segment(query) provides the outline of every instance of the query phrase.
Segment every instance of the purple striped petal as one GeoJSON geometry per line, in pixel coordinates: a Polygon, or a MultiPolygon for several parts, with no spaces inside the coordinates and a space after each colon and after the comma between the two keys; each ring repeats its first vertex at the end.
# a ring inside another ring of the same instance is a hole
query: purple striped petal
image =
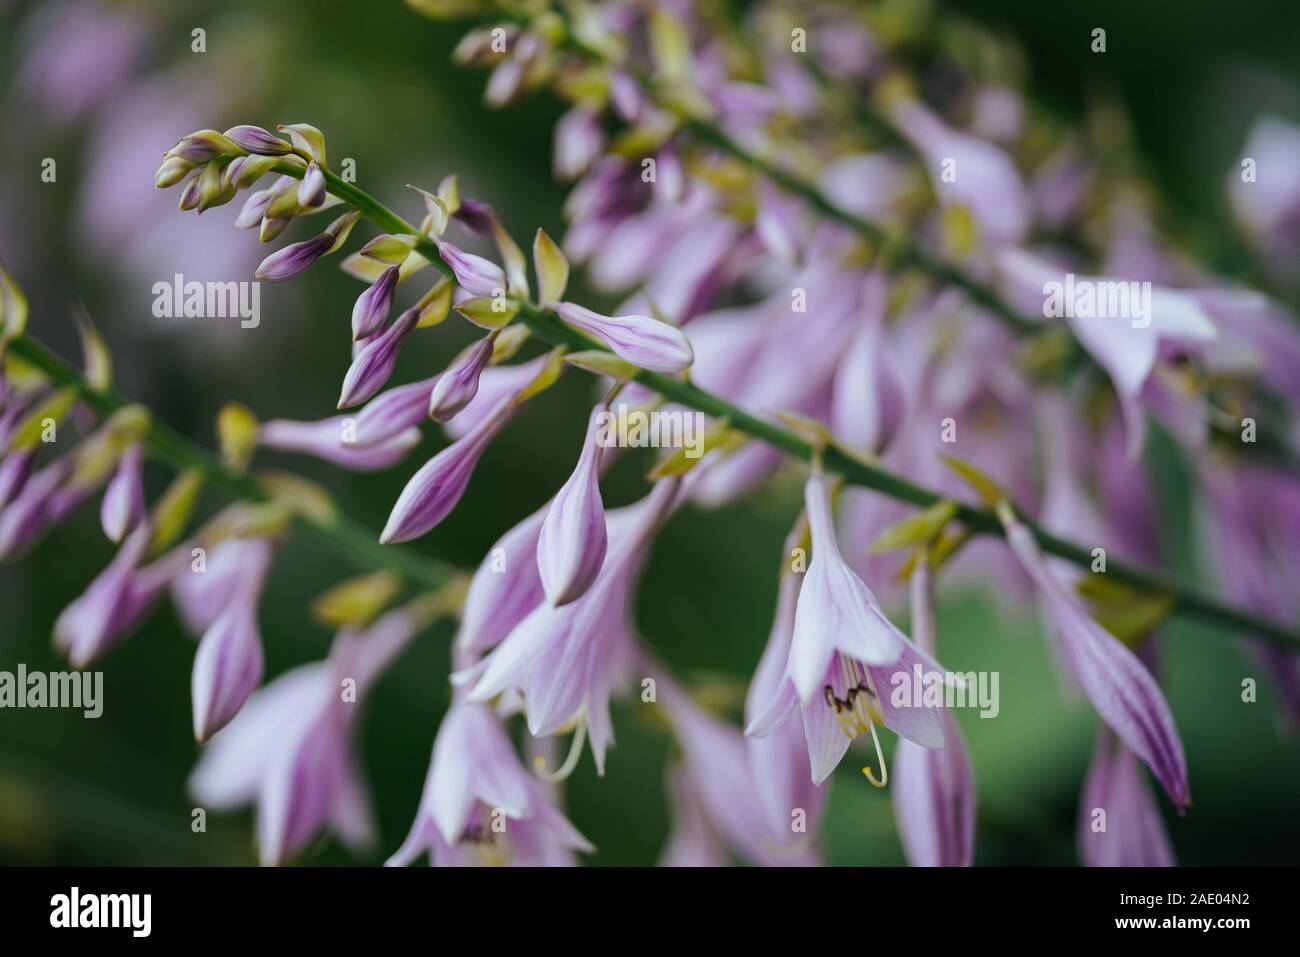
{"type": "MultiPolygon", "coordinates": [[[[315,422],[305,422],[289,420],[272,420],[263,424],[259,432],[259,444],[265,447],[310,454],[358,472],[368,472],[387,468],[399,461],[420,442],[421,434],[418,428],[409,427],[382,441],[363,444],[360,439],[362,432],[357,420],[346,416],[336,416],[315,422]],[[354,432],[357,437],[357,442],[346,441],[354,432]]],[[[423,401],[419,407],[423,417],[423,401]]]]}
{"type": "Polygon", "coordinates": [[[564,322],[600,340],[618,356],[644,369],[667,373],[679,372],[689,367],[694,357],[691,345],[684,333],[676,327],[647,316],[632,315],[613,317],[601,315],[574,303],[563,302],[555,306],[556,312],[564,322]]]}
{"type": "Polygon", "coordinates": [[[292,244],[268,256],[257,269],[255,275],[257,279],[269,281],[281,281],[289,279],[303,272],[331,249],[335,241],[335,237],[328,233],[323,233],[306,240],[292,244]]]}
{"type": "Polygon", "coordinates": [[[130,446],[120,458],[117,469],[107,488],[101,504],[101,524],[108,538],[115,543],[120,543],[126,535],[144,519],[146,513],[142,480],[143,450],[137,442],[130,446]]]}
{"type": "Polygon", "coordinates": [[[433,389],[439,377],[435,376],[427,379],[386,390],[368,402],[355,418],[355,446],[365,448],[385,443],[425,421],[433,389]]]}
{"type": "Polygon", "coordinates": [[[343,409],[361,404],[376,394],[392,374],[402,345],[407,337],[414,330],[419,317],[418,309],[413,308],[405,311],[385,330],[367,339],[352,363],[345,377],[337,407],[343,409]]]}
{"type": "Polygon", "coordinates": [[[607,408],[602,404],[592,412],[580,457],[574,472],[552,500],[540,533],[537,551],[537,565],[545,593],[552,605],[562,606],[578,598],[588,589],[603,565],[608,545],[604,508],[599,487],[598,462],[600,449],[597,440],[607,408]]]}
{"type": "Polygon", "coordinates": [[[485,258],[462,250],[449,242],[441,241],[437,246],[444,261],[452,270],[458,284],[474,296],[496,296],[508,288],[508,284],[505,272],[496,264],[485,258]]]}
{"type": "Polygon", "coordinates": [[[435,422],[444,423],[453,418],[474,399],[478,391],[480,377],[493,353],[494,341],[493,337],[483,337],[439,377],[429,397],[428,414],[435,422]]]}
{"type": "Polygon", "coordinates": [[[351,318],[353,341],[367,338],[379,331],[387,320],[390,312],[399,275],[399,268],[391,265],[356,299],[351,318]]]}

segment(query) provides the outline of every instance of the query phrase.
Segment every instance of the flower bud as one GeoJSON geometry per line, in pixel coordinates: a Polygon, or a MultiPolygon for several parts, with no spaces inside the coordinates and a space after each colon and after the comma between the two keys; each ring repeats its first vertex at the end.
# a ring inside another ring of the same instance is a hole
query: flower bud
{"type": "Polygon", "coordinates": [[[603,415],[608,413],[607,407],[602,403],[591,415],[582,451],[575,470],[550,504],[538,541],[537,558],[539,574],[547,597],[554,606],[564,605],[582,596],[594,581],[604,562],[608,544],[605,516],[599,488],[599,446],[597,440],[603,415]]]}
{"type": "Polygon", "coordinates": [[[323,204],[326,192],[326,181],[323,173],[317,163],[313,161],[309,166],[297,190],[297,202],[304,208],[316,209],[323,204]]]}
{"type": "Polygon", "coordinates": [[[480,376],[492,355],[494,342],[490,335],[481,339],[461,356],[437,381],[430,396],[428,411],[429,417],[439,423],[447,422],[472,401],[477,393],[480,376]]]}
{"type": "Polygon", "coordinates": [[[377,332],[388,318],[399,276],[398,266],[389,266],[372,285],[362,292],[355,302],[351,320],[354,341],[367,338],[377,332]]]}
{"type": "Polygon", "coordinates": [[[292,152],[292,146],[260,127],[249,125],[240,125],[227,130],[225,135],[241,149],[251,153],[267,156],[281,156],[292,152]]]}
{"type": "Polygon", "coordinates": [[[352,363],[345,377],[337,407],[343,409],[361,404],[376,394],[391,375],[402,345],[418,322],[418,310],[409,309],[404,312],[385,330],[363,341],[363,346],[352,363]]]}
{"type": "Polygon", "coordinates": [[[241,150],[236,143],[226,136],[214,130],[201,130],[181,138],[173,148],[166,154],[166,158],[180,158],[194,165],[201,164],[222,156],[238,154],[241,150]]]}
{"type": "Polygon", "coordinates": [[[443,259],[452,270],[458,284],[473,296],[491,296],[499,294],[507,288],[508,284],[505,273],[500,267],[483,257],[463,251],[449,242],[439,242],[438,247],[443,259]]]}
{"type": "Polygon", "coordinates": [[[156,188],[163,189],[168,188],[179,182],[194,168],[194,164],[180,157],[167,157],[156,172],[154,180],[156,188]]]}
{"type": "Polygon", "coordinates": [[[651,317],[634,315],[613,317],[601,315],[574,303],[562,302],[555,307],[558,315],[566,323],[598,339],[617,355],[641,368],[653,371],[672,373],[684,370],[692,364],[694,356],[690,342],[682,331],[674,326],[651,317]]]}

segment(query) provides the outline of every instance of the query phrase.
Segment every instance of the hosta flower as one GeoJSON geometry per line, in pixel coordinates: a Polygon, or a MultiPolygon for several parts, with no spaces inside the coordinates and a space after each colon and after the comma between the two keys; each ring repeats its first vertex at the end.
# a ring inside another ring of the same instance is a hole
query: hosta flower
{"type": "Polygon", "coordinates": [[[388,319],[399,275],[399,269],[395,266],[389,266],[380,275],[378,279],[359,296],[354,305],[351,320],[353,340],[361,340],[371,336],[380,330],[388,319]]]}
{"type": "MultiPolygon", "coordinates": [[[[900,836],[909,861],[914,866],[968,866],[973,863],[975,827],[975,787],[969,754],[957,724],[946,708],[938,708],[939,717],[943,727],[943,748],[925,748],[905,738],[900,739],[893,761],[893,805],[900,836]]],[[[913,639],[922,650],[932,653],[934,649],[934,614],[928,563],[922,560],[912,572],[911,597],[913,639]]]]}
{"type": "MultiPolygon", "coordinates": [[[[312,422],[302,422],[290,420],[271,420],[261,425],[259,432],[259,445],[269,448],[306,453],[332,462],[345,468],[363,472],[385,469],[403,459],[420,441],[420,431],[413,425],[408,425],[395,433],[373,442],[366,441],[366,437],[375,435],[361,426],[363,412],[355,418],[343,415],[312,422]]],[[[419,405],[421,421],[423,417],[424,400],[419,405]]]]}
{"type": "Polygon", "coordinates": [[[681,766],[670,766],[666,775],[672,825],[668,840],[658,860],[659,867],[717,867],[726,866],[731,862],[726,848],[710,821],[702,799],[695,789],[685,768],[681,766]]]}
{"type": "Polygon", "coordinates": [[[347,845],[359,850],[373,843],[374,831],[369,803],[351,746],[360,708],[376,679],[423,625],[423,619],[404,608],[386,614],[363,633],[343,632],[337,637],[327,660],[294,668],[254,694],[231,723],[213,737],[189,781],[190,791],[203,806],[212,810],[230,810],[249,803],[256,803],[259,858],[264,865],[281,864],[301,852],[323,828],[335,828],[347,845]],[[350,679],[355,682],[355,696],[343,692],[350,679]]]}
{"type": "Polygon", "coordinates": [[[197,649],[192,674],[193,733],[199,742],[206,741],[234,717],[261,680],[264,666],[261,636],[256,621],[258,603],[271,556],[272,546],[266,540],[250,539],[236,545],[239,569],[230,583],[225,605],[204,634],[197,649]]]}
{"type": "Polygon", "coordinates": [[[428,416],[436,422],[445,423],[454,417],[474,399],[478,391],[480,378],[493,353],[494,337],[488,336],[478,341],[461,356],[438,378],[429,396],[428,416]]]}
{"type": "Polygon", "coordinates": [[[595,849],[552,804],[540,781],[522,766],[498,718],[490,707],[456,700],[447,711],[437,735],[421,802],[408,837],[389,860],[388,865],[408,865],[426,851],[435,866],[453,866],[477,863],[534,866],[572,865],[574,851],[590,853],[595,849]]]}
{"type": "Polygon", "coordinates": [[[688,338],[676,327],[647,316],[603,316],[574,303],[562,302],[555,306],[556,312],[564,322],[598,339],[617,355],[631,363],[647,370],[670,373],[682,371],[690,366],[693,360],[693,352],[688,338]]]}
{"type": "Polygon", "coordinates": [[[440,376],[433,377],[391,388],[374,397],[355,415],[355,434],[352,444],[361,449],[382,445],[413,430],[425,420],[433,389],[440,376]]]}
{"type": "Polygon", "coordinates": [[[456,638],[457,648],[464,652],[479,652],[489,650],[507,636],[545,597],[538,569],[537,554],[540,531],[549,509],[543,507],[507,531],[491,548],[471,579],[461,617],[461,625],[456,638]]]}
{"type": "Polygon", "coordinates": [[[904,415],[904,396],[891,362],[882,326],[885,302],[884,277],[873,273],[864,283],[859,308],[862,312],[862,324],[835,373],[831,413],[832,432],[838,439],[852,448],[878,453],[887,446],[904,415]]]}
{"type": "MultiPolygon", "coordinates": [[[[345,240],[352,227],[359,217],[359,213],[354,210],[338,218],[322,233],[307,240],[292,244],[266,257],[256,271],[256,278],[269,281],[282,281],[294,277],[309,268],[314,262],[338,248],[345,240]]],[[[263,241],[272,238],[266,234],[266,216],[263,220],[263,241]]]]}
{"type": "Polygon", "coordinates": [[[515,405],[508,399],[503,401],[468,433],[445,448],[427,462],[408,482],[394,505],[380,538],[382,543],[393,543],[411,540],[425,534],[445,518],[455,507],[464,493],[478,460],[491,442],[514,413],[515,405]]]}
{"type": "Polygon", "coordinates": [[[600,575],[583,596],[561,607],[542,602],[482,661],[457,673],[453,682],[468,689],[467,701],[485,702],[508,690],[521,690],[529,729],[534,736],[553,735],[574,722],[589,739],[598,771],[603,774],[605,751],[613,739],[609,710],[610,693],[628,677],[634,646],[630,616],[631,592],[645,559],[652,534],[672,506],[677,493],[676,482],[661,481],[649,495],[635,506],[609,513],[609,551],[600,575]]]}
{"type": "Polygon", "coordinates": [[[338,409],[346,409],[360,404],[368,400],[380,390],[392,374],[403,344],[415,327],[419,319],[417,308],[411,308],[399,315],[386,329],[362,341],[359,349],[345,376],[337,405],[338,409]]]}
{"type": "Polygon", "coordinates": [[[1254,176],[1248,180],[1240,166],[1233,166],[1227,178],[1229,195],[1235,215],[1244,226],[1253,242],[1280,265],[1293,271],[1295,253],[1300,247],[1300,174],[1297,170],[1296,158],[1300,151],[1300,126],[1274,115],[1266,115],[1252,125],[1241,155],[1254,161],[1254,176]]]}
{"type": "Polygon", "coordinates": [[[557,125],[555,131],[553,167],[556,176],[565,180],[574,179],[581,175],[599,155],[604,143],[604,136],[597,119],[592,113],[581,107],[575,107],[566,112],[557,125]]]}
{"type": "Polygon", "coordinates": [[[472,295],[486,297],[502,295],[508,287],[507,275],[500,267],[481,256],[466,252],[447,241],[439,241],[438,246],[439,252],[446,263],[452,270],[457,283],[472,295]]]}
{"type": "Polygon", "coordinates": [[[114,475],[107,487],[101,505],[101,523],[105,533],[112,542],[118,543],[145,518],[145,507],[142,476],[143,451],[138,443],[129,447],[121,457],[114,475]]]}
{"type": "Polygon", "coordinates": [[[298,203],[305,209],[313,209],[319,207],[324,203],[326,192],[326,182],[324,174],[317,163],[313,161],[309,165],[299,186],[297,194],[298,203]]]}
{"type": "Polygon", "coordinates": [[[1182,809],[1190,803],[1183,747],[1167,703],[1154,678],[1135,654],[1088,615],[1079,598],[1070,592],[1047,563],[1031,531],[1021,522],[1013,520],[1005,523],[1008,544],[1026,572],[1035,583],[1056,628],[1064,660],[1098,712],[1123,743],[1149,766],[1172,800],[1182,809]]]}
{"type": "Polygon", "coordinates": [[[225,136],[235,143],[239,148],[251,153],[272,156],[280,156],[292,152],[291,144],[277,137],[260,127],[249,125],[241,125],[225,130],[225,136]]]}
{"type": "Polygon", "coordinates": [[[607,545],[605,514],[599,488],[599,469],[600,449],[598,439],[608,407],[602,403],[591,414],[579,461],[573,473],[551,502],[541,529],[537,547],[537,562],[540,578],[548,600],[555,606],[566,604],[581,596],[596,578],[606,557],[607,545]]]}
{"type": "Polygon", "coordinates": [[[1169,867],[1175,863],[1164,823],[1135,756],[1104,729],[1099,733],[1093,760],[1082,795],[1078,828],[1079,853],[1083,863],[1094,867],[1169,867]]]}

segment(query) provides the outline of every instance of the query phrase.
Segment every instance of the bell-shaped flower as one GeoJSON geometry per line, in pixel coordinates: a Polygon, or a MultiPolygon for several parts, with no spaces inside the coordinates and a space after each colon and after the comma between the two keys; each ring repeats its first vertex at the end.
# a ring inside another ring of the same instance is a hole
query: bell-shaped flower
{"type": "Polygon", "coordinates": [[[603,402],[591,414],[581,453],[575,470],[551,502],[541,529],[537,547],[537,564],[541,581],[548,600],[555,606],[567,604],[585,593],[597,576],[605,559],[608,544],[604,508],[599,487],[600,438],[609,412],[603,402]]]}
{"type": "Polygon", "coordinates": [[[614,738],[608,705],[612,690],[628,678],[635,650],[630,613],[631,594],[650,544],[650,538],[673,505],[679,488],[674,480],[664,480],[640,503],[608,514],[610,547],[604,567],[591,587],[577,600],[559,607],[542,602],[482,661],[453,675],[453,684],[468,688],[467,701],[483,703],[507,691],[521,691],[529,730],[535,736],[551,735],[576,722],[575,760],[584,734],[589,738],[598,773],[603,773],[605,752],[614,738]]]}
{"type": "Polygon", "coordinates": [[[501,267],[481,256],[467,252],[447,241],[438,241],[438,248],[444,262],[451,268],[457,283],[473,296],[486,297],[502,295],[508,287],[507,277],[501,267]]]}
{"type": "Polygon", "coordinates": [[[648,316],[630,315],[613,317],[601,315],[574,303],[562,302],[554,306],[559,317],[567,324],[599,340],[618,356],[643,369],[667,373],[679,372],[689,367],[694,359],[690,342],[679,328],[648,316]]]}
{"type": "Polygon", "coordinates": [[[464,652],[489,650],[505,638],[545,597],[536,561],[538,540],[548,509],[544,508],[535,512],[507,532],[494,544],[471,579],[461,616],[461,624],[456,641],[457,648],[464,652]]]}
{"type": "Polygon", "coordinates": [[[852,448],[874,453],[882,451],[887,446],[902,418],[904,410],[904,396],[887,349],[883,326],[886,291],[882,274],[873,273],[864,282],[859,306],[862,324],[835,373],[831,415],[832,432],[839,441],[852,448]]]}
{"type": "Polygon", "coordinates": [[[272,553],[272,545],[264,539],[246,539],[236,543],[238,568],[224,606],[202,636],[196,652],[191,679],[194,734],[197,740],[203,742],[229,723],[261,681],[265,665],[261,637],[257,624],[257,607],[272,553]]]}
{"type": "Polygon", "coordinates": [[[1064,661],[1100,715],[1123,743],[1147,764],[1180,810],[1190,804],[1184,749],[1171,713],[1157,681],[1134,653],[1089,616],[1078,597],[1068,589],[1047,562],[1029,528],[1014,518],[1005,521],[1008,545],[1037,588],[1057,632],[1064,661]]]}
{"type": "Polygon", "coordinates": [[[1016,243],[1023,239],[1029,226],[1030,212],[1029,195],[1010,158],[996,146],[947,126],[941,119],[915,101],[903,101],[894,109],[893,118],[905,135],[923,155],[940,203],[965,208],[973,216],[984,242],[993,246],[1016,243]]]}
{"type": "MultiPolygon", "coordinates": [[[[378,437],[376,427],[361,425],[365,410],[356,417],[340,415],[313,422],[289,420],[270,420],[261,425],[259,431],[259,445],[263,447],[308,454],[355,471],[366,472],[386,469],[404,458],[420,442],[421,433],[414,424],[405,426],[390,436],[378,437]]],[[[420,399],[418,420],[422,420],[425,401],[420,399]]],[[[382,395],[375,402],[384,400],[382,395]]]]}
{"type": "Polygon", "coordinates": [[[552,804],[541,781],[522,766],[497,715],[488,706],[457,700],[451,703],[436,737],[423,795],[409,835],[387,864],[405,866],[427,851],[432,863],[441,866],[477,863],[546,866],[573,864],[573,851],[591,853],[595,849],[552,804]]]}
{"type": "Polygon", "coordinates": [[[398,266],[389,266],[379,276],[356,300],[351,317],[352,334],[354,341],[368,338],[380,330],[388,318],[390,312],[399,275],[398,266]]]}
{"type": "Polygon", "coordinates": [[[385,329],[362,341],[361,346],[345,376],[336,408],[346,409],[363,403],[379,392],[392,374],[403,344],[415,327],[419,318],[419,309],[413,308],[405,311],[385,329]]]}
{"type": "Polygon", "coordinates": [[[120,543],[126,535],[145,518],[145,505],[142,478],[143,449],[136,443],[128,447],[120,458],[115,472],[106,489],[101,505],[101,524],[108,538],[115,543],[120,543]]]}
{"type": "Polygon", "coordinates": [[[1099,733],[1092,764],[1083,790],[1078,826],[1079,853],[1084,865],[1094,867],[1174,867],[1175,860],[1163,820],[1135,756],[1103,728],[1099,733]]]}
{"type": "Polygon", "coordinates": [[[263,865],[279,865],[302,851],[323,828],[334,827],[348,846],[360,850],[374,844],[372,815],[361,774],[352,752],[352,741],[361,707],[376,679],[425,623],[422,618],[403,608],[384,615],[363,633],[342,632],[336,639],[327,660],[297,667],[254,693],[230,724],[212,738],[188,784],[193,797],[209,810],[231,810],[250,803],[256,804],[259,857],[263,865]]]}
{"type": "Polygon", "coordinates": [[[380,538],[383,544],[408,541],[427,533],[452,511],[463,495],[480,457],[513,414],[515,407],[512,400],[506,399],[478,423],[473,430],[440,451],[412,476],[395,503],[380,538]]]}
{"type": "Polygon", "coordinates": [[[428,416],[436,422],[445,423],[462,411],[475,397],[478,391],[480,378],[493,353],[495,337],[485,336],[468,349],[438,378],[429,396],[428,416]]]}
{"type": "MultiPolygon", "coordinates": [[[[892,800],[899,833],[908,859],[913,866],[971,866],[974,854],[976,792],[970,758],[959,728],[946,707],[937,709],[943,728],[943,748],[925,748],[906,738],[901,738],[894,755],[892,800]]],[[[918,647],[927,652],[934,653],[934,614],[929,564],[921,560],[913,570],[911,584],[912,636],[918,647]]]]}

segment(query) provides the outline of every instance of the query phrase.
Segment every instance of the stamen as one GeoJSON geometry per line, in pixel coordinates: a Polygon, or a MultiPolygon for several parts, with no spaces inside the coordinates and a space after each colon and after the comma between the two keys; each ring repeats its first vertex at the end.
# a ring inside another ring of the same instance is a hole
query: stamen
{"type": "Polygon", "coordinates": [[[571,744],[569,752],[563,764],[555,772],[548,772],[545,767],[545,758],[541,755],[537,755],[534,760],[537,775],[543,780],[553,784],[566,780],[575,770],[580,758],[586,735],[587,726],[584,715],[578,719],[575,732],[571,744]]]}

